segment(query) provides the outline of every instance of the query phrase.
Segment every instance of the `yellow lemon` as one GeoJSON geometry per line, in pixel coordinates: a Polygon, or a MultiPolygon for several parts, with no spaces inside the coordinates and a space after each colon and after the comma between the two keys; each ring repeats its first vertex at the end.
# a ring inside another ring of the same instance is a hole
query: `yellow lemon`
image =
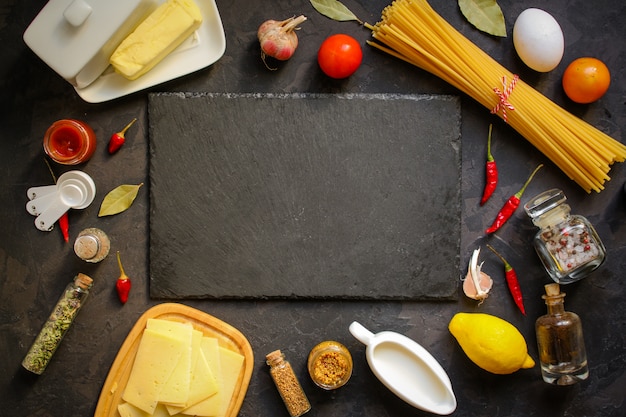
{"type": "Polygon", "coordinates": [[[535,362],[528,354],[526,341],[518,329],[508,322],[495,316],[482,313],[457,313],[452,319],[449,324],[450,331],[470,360],[483,369],[495,374],[509,374],[521,369],[533,368],[535,362]]]}

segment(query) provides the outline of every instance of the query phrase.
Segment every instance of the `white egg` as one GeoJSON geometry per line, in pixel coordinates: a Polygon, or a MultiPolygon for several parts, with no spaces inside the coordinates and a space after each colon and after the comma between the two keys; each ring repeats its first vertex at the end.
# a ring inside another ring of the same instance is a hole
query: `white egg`
{"type": "Polygon", "coordinates": [[[563,33],[559,24],[550,14],[540,9],[534,8],[530,8],[523,11],[518,17],[514,25],[513,32],[513,42],[518,55],[525,64],[532,69],[539,72],[547,72],[553,70],[560,62],[564,53],[564,40],[563,33]]]}

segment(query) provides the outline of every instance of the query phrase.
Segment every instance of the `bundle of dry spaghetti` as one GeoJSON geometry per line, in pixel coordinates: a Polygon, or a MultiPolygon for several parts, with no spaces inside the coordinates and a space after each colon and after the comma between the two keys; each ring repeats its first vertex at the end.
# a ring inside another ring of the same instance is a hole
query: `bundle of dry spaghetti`
{"type": "Polygon", "coordinates": [[[587,192],[603,190],[612,164],[626,160],[626,146],[600,131],[586,122],[566,111],[517,77],[498,63],[454,28],[431,8],[426,0],[396,0],[382,12],[382,20],[375,25],[368,25],[376,42],[368,41],[370,45],[434,74],[470,96],[499,116],[523,136],[587,192]]]}

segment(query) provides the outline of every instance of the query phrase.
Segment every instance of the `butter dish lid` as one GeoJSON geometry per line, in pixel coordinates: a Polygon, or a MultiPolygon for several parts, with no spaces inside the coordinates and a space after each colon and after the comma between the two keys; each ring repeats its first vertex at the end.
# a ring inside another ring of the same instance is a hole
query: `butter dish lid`
{"type": "Polygon", "coordinates": [[[108,57],[126,35],[131,32],[139,21],[147,15],[153,6],[155,0],[50,0],[31,23],[25,32],[23,38],[28,47],[56,72],[64,78],[74,84],[77,76],[88,67],[90,73],[96,72],[87,83],[98,77],[108,64],[108,57]]]}

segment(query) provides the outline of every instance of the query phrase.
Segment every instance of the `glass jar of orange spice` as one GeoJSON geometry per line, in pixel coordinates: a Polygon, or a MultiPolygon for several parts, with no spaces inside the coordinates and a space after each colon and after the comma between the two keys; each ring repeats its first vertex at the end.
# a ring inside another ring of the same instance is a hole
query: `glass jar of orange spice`
{"type": "Polygon", "coordinates": [[[96,136],[92,128],[84,122],[72,119],[63,119],[55,122],[48,128],[44,136],[43,145],[45,153],[53,160],[59,164],[72,165],[83,163],[91,158],[96,148],[96,136]]]}
{"type": "Polygon", "coordinates": [[[323,389],[330,390],[336,389],[346,384],[351,377],[353,366],[352,358],[348,349],[340,343],[335,341],[324,341],[315,346],[310,352],[307,365],[309,373],[314,383],[323,389]]]}
{"type": "Polygon", "coordinates": [[[266,355],[266,362],[270,367],[270,374],[291,417],[299,417],[311,410],[310,402],[301,386],[293,369],[289,361],[285,360],[284,354],[278,349],[266,355]]]}

